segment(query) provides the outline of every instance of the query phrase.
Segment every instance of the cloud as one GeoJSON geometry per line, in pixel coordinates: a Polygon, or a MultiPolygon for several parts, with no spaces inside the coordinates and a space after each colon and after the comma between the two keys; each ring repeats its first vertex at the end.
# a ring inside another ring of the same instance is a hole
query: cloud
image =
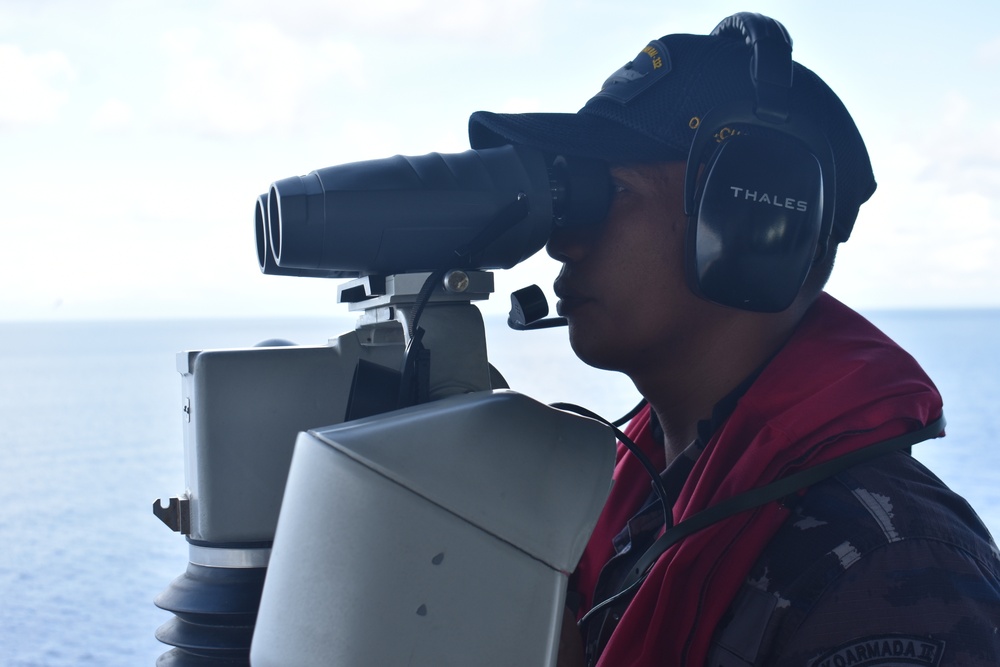
{"type": "Polygon", "coordinates": [[[476,44],[503,45],[509,50],[511,43],[534,34],[544,5],[543,0],[508,0],[502,3],[491,0],[382,0],[378,2],[359,2],[355,0],[315,0],[291,4],[272,2],[268,0],[231,0],[222,5],[221,14],[253,20],[262,20],[281,27],[287,33],[306,39],[325,39],[331,36],[381,38],[389,48],[393,45],[389,42],[439,41],[445,37],[453,46],[456,40],[476,44]]]}
{"type": "Polygon", "coordinates": [[[950,193],[995,193],[1000,191],[1000,114],[994,107],[956,92],[951,92],[944,95],[939,108],[934,115],[936,122],[911,133],[907,140],[920,156],[923,167],[913,178],[926,183],[940,183],[946,185],[950,193]]]}
{"type": "Polygon", "coordinates": [[[982,44],[978,51],[978,55],[980,63],[988,66],[1000,63],[1000,37],[982,44]]]}
{"type": "Polygon", "coordinates": [[[457,77],[478,75],[501,44],[507,55],[519,44],[531,43],[541,6],[540,0],[512,0],[505,5],[477,0],[389,0],[377,3],[351,2],[304,2],[289,6],[256,0],[222,5],[213,17],[192,27],[169,31],[160,42],[167,61],[160,125],[192,130],[204,136],[243,137],[261,133],[292,134],[311,123],[322,122],[332,108],[342,115],[389,113],[386,108],[372,109],[373,100],[387,91],[412,89],[414,71],[449,92],[457,77]]]}
{"type": "Polygon", "coordinates": [[[834,294],[862,307],[890,304],[907,307],[956,307],[997,303],[996,286],[1000,284],[1000,266],[993,260],[1000,249],[1000,210],[992,190],[975,188],[969,180],[980,171],[961,162],[975,147],[953,145],[942,151],[935,141],[927,145],[910,141],[883,146],[880,155],[881,170],[887,174],[872,200],[863,206],[852,238],[838,254],[837,266],[831,284],[834,294]]]}
{"type": "Polygon", "coordinates": [[[302,110],[313,91],[331,85],[331,78],[339,74],[343,85],[362,85],[356,74],[360,69],[361,54],[351,43],[326,41],[316,44],[297,42],[273,26],[263,23],[244,23],[223,27],[210,37],[200,30],[190,29],[168,33],[162,41],[169,59],[165,98],[166,124],[186,126],[208,135],[240,136],[266,131],[290,131],[302,119],[302,110]]]}
{"type": "Polygon", "coordinates": [[[95,130],[104,132],[109,131],[116,131],[131,125],[133,118],[133,112],[131,106],[116,97],[105,101],[97,110],[93,115],[91,119],[91,127],[95,130]]]}
{"type": "Polygon", "coordinates": [[[512,97],[505,100],[496,111],[500,113],[527,113],[539,111],[543,106],[538,98],[512,97]]]}
{"type": "Polygon", "coordinates": [[[56,119],[60,108],[68,101],[69,93],[59,88],[64,82],[75,78],[76,73],[69,60],[62,52],[53,51],[37,54],[27,54],[16,45],[0,44],[0,104],[0,126],[47,123],[56,119]]]}

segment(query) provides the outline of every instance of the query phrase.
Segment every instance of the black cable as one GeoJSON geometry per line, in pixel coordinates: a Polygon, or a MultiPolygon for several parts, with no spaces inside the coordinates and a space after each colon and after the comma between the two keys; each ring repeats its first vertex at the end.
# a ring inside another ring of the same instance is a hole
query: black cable
{"type": "Polygon", "coordinates": [[[419,328],[419,321],[425,308],[429,301],[434,290],[441,282],[447,270],[439,269],[429,274],[415,298],[413,307],[408,320],[408,332],[409,340],[405,350],[400,371],[400,386],[396,407],[400,408],[421,402],[422,398],[420,390],[413,391],[414,380],[421,380],[420,365],[426,362],[426,348],[422,345],[423,330],[419,328]]]}
{"type": "Polygon", "coordinates": [[[630,421],[646,406],[647,402],[645,398],[642,398],[629,412],[613,422],[612,422],[614,426],[620,427],[630,421]]]}
{"type": "Polygon", "coordinates": [[[628,436],[615,424],[595,413],[580,406],[568,403],[555,403],[550,406],[588,417],[607,425],[615,434],[618,439],[639,461],[650,477],[654,490],[660,502],[664,517],[664,525],[670,525],[670,516],[667,501],[668,496],[662,479],[650,460],[628,436]]]}
{"type": "Polygon", "coordinates": [[[633,594],[645,579],[645,574],[643,577],[632,583],[626,588],[622,590],[592,607],[577,623],[578,627],[582,628],[587,623],[594,614],[615,603],[624,597],[633,594]]]}
{"type": "Polygon", "coordinates": [[[565,326],[567,326],[567,322],[566,318],[560,317],[545,318],[528,323],[521,323],[516,321],[512,318],[508,316],[507,324],[509,328],[519,331],[526,331],[565,326]]]}
{"type": "Polygon", "coordinates": [[[442,281],[448,269],[439,269],[429,274],[415,298],[414,305],[409,321],[408,332],[411,339],[415,333],[418,326],[419,320],[434,290],[442,281]]]}

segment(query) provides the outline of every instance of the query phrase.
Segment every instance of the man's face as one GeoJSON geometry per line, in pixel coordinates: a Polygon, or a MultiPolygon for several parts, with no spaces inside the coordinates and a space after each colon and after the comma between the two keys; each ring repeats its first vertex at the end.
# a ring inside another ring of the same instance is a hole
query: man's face
{"type": "Polygon", "coordinates": [[[596,367],[622,371],[630,375],[644,371],[651,365],[669,364],[673,355],[683,355],[707,316],[719,308],[693,295],[685,283],[683,262],[686,219],[683,209],[684,162],[612,168],[612,178],[616,191],[606,222],[597,227],[579,230],[557,230],[546,245],[549,255],[564,263],[555,284],[559,313],[568,319],[570,342],[576,354],[585,362],[596,367]]]}

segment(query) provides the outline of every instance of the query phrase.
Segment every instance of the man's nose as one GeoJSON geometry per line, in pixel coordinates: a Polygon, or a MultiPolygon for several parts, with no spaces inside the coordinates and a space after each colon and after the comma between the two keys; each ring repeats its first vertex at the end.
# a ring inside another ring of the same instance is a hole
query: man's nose
{"type": "Polygon", "coordinates": [[[550,257],[564,263],[581,260],[596,240],[600,229],[595,226],[564,226],[555,226],[546,245],[546,250],[550,257]]]}

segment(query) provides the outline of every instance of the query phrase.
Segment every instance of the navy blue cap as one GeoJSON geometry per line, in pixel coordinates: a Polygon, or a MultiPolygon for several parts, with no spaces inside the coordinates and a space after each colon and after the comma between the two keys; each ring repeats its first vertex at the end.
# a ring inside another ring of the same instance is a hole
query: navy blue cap
{"type": "MultiPolygon", "coordinates": [[[[477,110],[470,118],[469,134],[472,149],[488,148],[510,143],[526,145],[551,154],[601,159],[614,164],[627,164],[686,160],[699,122],[714,108],[741,100],[756,99],[750,71],[750,50],[745,41],[728,35],[700,35],[674,34],[650,42],[638,55],[606,80],[600,91],[576,114],[558,113],[500,114],[477,110]]],[[[837,242],[848,240],[859,207],[873,195],[876,185],[865,144],[851,116],[835,93],[813,71],[794,63],[788,115],[810,122],[829,142],[836,167],[836,217],[832,237],[837,242]]]]}

